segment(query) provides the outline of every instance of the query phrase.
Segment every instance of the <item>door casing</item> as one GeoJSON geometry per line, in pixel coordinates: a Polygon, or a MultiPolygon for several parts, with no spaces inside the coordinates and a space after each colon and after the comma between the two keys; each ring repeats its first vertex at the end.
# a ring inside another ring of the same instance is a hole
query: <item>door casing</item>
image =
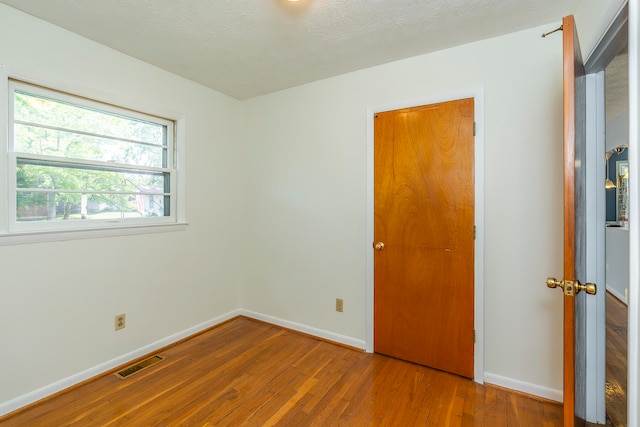
{"type": "MultiPolygon", "coordinates": [[[[640,399],[640,340],[640,263],[630,263],[629,281],[629,295],[628,356],[628,382],[627,387],[628,409],[628,426],[640,425],[640,407],[637,403],[640,399]]],[[[629,0],[629,102],[630,129],[629,136],[629,166],[631,171],[640,171],[640,117],[640,0],[629,0]]],[[[631,173],[630,178],[630,259],[635,260],[640,259],[640,173],[631,173]]]]}
{"type": "Polygon", "coordinates": [[[602,184],[605,179],[605,145],[606,139],[604,70],[620,49],[629,42],[627,33],[628,9],[626,3],[618,12],[600,39],[599,43],[591,52],[585,62],[586,84],[586,106],[587,124],[586,133],[587,155],[587,195],[587,236],[586,240],[587,258],[586,280],[598,284],[599,291],[595,298],[588,298],[586,308],[586,374],[586,422],[605,424],[606,418],[605,388],[606,376],[606,361],[605,260],[605,190],[602,184]]]}
{"type": "MultiPolygon", "coordinates": [[[[428,98],[421,98],[376,106],[367,108],[367,247],[370,248],[374,238],[374,160],[373,152],[374,142],[374,115],[380,112],[469,98],[474,98],[474,117],[476,125],[475,146],[475,223],[476,229],[474,271],[475,282],[474,295],[474,328],[476,332],[476,341],[474,349],[474,381],[478,383],[484,383],[484,205],[484,88],[475,88],[464,91],[443,94],[428,98]]],[[[373,352],[374,334],[373,318],[374,308],[374,271],[373,250],[368,250],[366,257],[366,352],[373,352]]]]}

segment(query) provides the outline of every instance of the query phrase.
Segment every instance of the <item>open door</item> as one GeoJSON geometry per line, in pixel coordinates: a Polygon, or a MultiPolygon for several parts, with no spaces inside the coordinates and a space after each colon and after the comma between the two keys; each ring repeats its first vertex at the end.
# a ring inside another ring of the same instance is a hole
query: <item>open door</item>
{"type": "Polygon", "coordinates": [[[564,257],[563,280],[547,279],[547,285],[552,288],[558,287],[563,290],[564,310],[564,370],[563,381],[564,403],[564,427],[583,425],[586,413],[586,337],[585,333],[586,321],[585,299],[587,294],[595,294],[597,287],[593,284],[582,284],[586,275],[586,206],[585,199],[586,175],[586,92],[584,67],[573,16],[563,17],[563,67],[564,89],[564,257]]]}

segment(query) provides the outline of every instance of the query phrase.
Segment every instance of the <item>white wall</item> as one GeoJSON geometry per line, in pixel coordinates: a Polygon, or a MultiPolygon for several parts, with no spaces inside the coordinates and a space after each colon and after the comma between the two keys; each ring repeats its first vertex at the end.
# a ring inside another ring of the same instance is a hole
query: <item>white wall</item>
{"type": "MultiPolygon", "coordinates": [[[[241,209],[241,177],[237,135],[240,102],[131,58],[0,4],[0,63],[13,72],[49,84],[75,88],[81,94],[181,118],[185,121],[187,182],[186,186],[188,227],[186,231],[136,236],[0,247],[0,409],[12,410],[16,398],[230,312],[238,308],[238,213],[241,209]],[[114,315],[126,312],[127,328],[114,333],[114,315]]],[[[0,110],[5,115],[6,104],[0,110]]]]}
{"type": "Polygon", "coordinates": [[[629,138],[629,112],[625,111],[609,121],[606,125],[606,135],[605,150],[610,151],[618,147],[624,146],[628,146],[629,138]]]}
{"type": "Polygon", "coordinates": [[[619,299],[627,303],[627,294],[629,283],[629,229],[621,228],[606,227],[606,289],[613,294],[619,299]]]}
{"type": "Polygon", "coordinates": [[[561,37],[541,39],[540,34],[557,24],[550,25],[381,66],[371,68],[245,101],[245,116],[251,125],[246,128],[248,185],[245,242],[247,257],[241,296],[242,308],[365,341],[366,322],[365,301],[366,255],[372,244],[366,238],[366,108],[380,105],[446,94],[481,87],[485,88],[485,240],[485,367],[488,381],[561,400],[562,376],[562,295],[546,288],[544,281],[548,275],[562,276],[562,92],[561,37]],[[344,313],[334,312],[335,297],[344,298],[344,313]]]}
{"type": "Polygon", "coordinates": [[[591,53],[595,48],[608,27],[619,11],[627,1],[625,0],[582,0],[577,3],[576,10],[574,14],[584,60],[586,61],[591,53]]]}

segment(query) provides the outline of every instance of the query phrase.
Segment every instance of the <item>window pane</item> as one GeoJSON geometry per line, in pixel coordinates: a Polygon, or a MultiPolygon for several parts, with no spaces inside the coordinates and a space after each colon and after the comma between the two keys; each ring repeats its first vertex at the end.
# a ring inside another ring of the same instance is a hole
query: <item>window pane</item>
{"type": "Polygon", "coordinates": [[[16,123],[14,127],[14,151],[19,152],[77,159],[132,164],[151,167],[163,167],[165,156],[166,147],[162,147],[139,144],[94,136],[80,134],[54,129],[50,129],[16,123]]]}
{"type": "Polygon", "coordinates": [[[162,145],[166,144],[164,126],[118,115],[103,111],[99,111],[82,106],[67,103],[33,95],[15,90],[14,103],[14,120],[95,134],[111,137],[162,145]]]}
{"type": "Polygon", "coordinates": [[[165,197],[161,195],[155,195],[87,194],[56,192],[45,193],[17,191],[17,222],[47,221],[88,220],[102,220],[132,218],[144,218],[165,216],[165,197]]]}
{"type": "Polygon", "coordinates": [[[162,193],[168,192],[169,174],[160,172],[133,172],[118,170],[97,170],[84,165],[59,165],[49,162],[45,163],[24,159],[17,159],[17,168],[16,182],[18,190],[31,188],[65,190],[109,192],[162,193]]]}

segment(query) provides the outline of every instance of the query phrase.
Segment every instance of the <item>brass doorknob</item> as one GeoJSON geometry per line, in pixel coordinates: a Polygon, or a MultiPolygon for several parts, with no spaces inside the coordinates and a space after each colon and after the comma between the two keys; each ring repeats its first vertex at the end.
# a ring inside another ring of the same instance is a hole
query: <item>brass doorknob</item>
{"type": "Polygon", "coordinates": [[[546,281],[547,286],[550,288],[554,288],[559,287],[564,290],[564,288],[565,284],[563,280],[558,280],[552,277],[548,277],[546,281]]]}
{"type": "Polygon", "coordinates": [[[546,281],[547,286],[550,288],[554,288],[559,287],[563,290],[565,295],[572,296],[582,291],[583,291],[590,295],[595,295],[597,292],[597,288],[596,284],[590,283],[582,284],[577,280],[573,281],[569,280],[558,280],[552,277],[548,277],[546,281]]]}
{"type": "Polygon", "coordinates": [[[384,249],[385,246],[383,242],[378,242],[374,243],[374,248],[376,251],[380,251],[384,249]]]}
{"type": "Polygon", "coordinates": [[[591,283],[581,284],[580,282],[576,281],[576,289],[577,289],[576,293],[580,291],[585,291],[587,294],[591,295],[595,295],[597,292],[597,285],[593,283],[591,283]]]}

